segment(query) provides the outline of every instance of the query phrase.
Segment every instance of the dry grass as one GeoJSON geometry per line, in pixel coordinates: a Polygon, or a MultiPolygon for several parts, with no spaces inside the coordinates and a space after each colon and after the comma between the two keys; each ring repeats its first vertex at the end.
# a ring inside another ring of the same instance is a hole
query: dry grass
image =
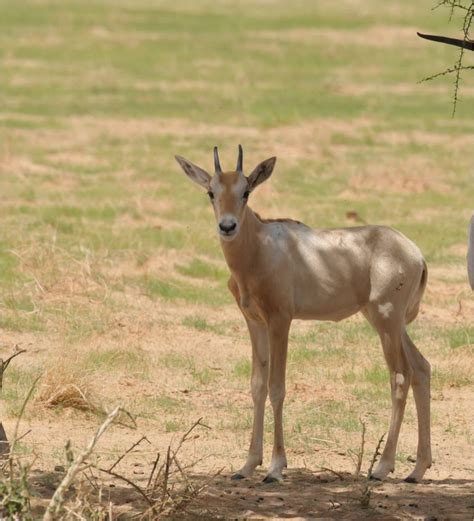
{"type": "Polygon", "coordinates": [[[58,363],[52,367],[47,369],[42,379],[34,400],[37,406],[49,409],[59,408],[64,409],[70,408],[85,411],[89,411],[93,412],[99,409],[93,390],[93,384],[90,376],[84,374],[76,367],[71,366],[71,364],[58,363]]]}

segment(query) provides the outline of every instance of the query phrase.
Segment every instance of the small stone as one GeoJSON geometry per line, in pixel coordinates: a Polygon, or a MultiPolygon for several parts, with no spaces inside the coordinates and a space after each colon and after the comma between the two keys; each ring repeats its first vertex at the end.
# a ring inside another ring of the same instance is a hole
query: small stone
{"type": "Polygon", "coordinates": [[[57,465],[54,467],[54,471],[59,472],[65,472],[65,467],[61,465],[57,465]]]}

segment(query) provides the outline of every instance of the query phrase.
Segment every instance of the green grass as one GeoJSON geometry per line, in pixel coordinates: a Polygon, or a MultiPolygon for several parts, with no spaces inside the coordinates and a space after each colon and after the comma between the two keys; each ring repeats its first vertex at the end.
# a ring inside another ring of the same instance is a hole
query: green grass
{"type": "Polygon", "coordinates": [[[44,331],[45,325],[42,317],[37,314],[30,311],[26,311],[20,307],[21,308],[15,308],[14,312],[3,312],[0,316],[0,328],[8,331],[19,332],[39,332],[44,331]]]}
{"type": "Polygon", "coordinates": [[[171,353],[171,352],[161,356],[158,362],[159,365],[169,369],[188,369],[194,366],[194,359],[187,355],[182,355],[178,353],[171,353]]]}
{"type": "Polygon", "coordinates": [[[375,386],[386,386],[389,388],[390,379],[387,367],[377,364],[364,371],[363,379],[368,383],[375,386]]]}
{"type": "Polygon", "coordinates": [[[238,361],[235,364],[232,371],[234,376],[240,379],[244,379],[248,381],[251,375],[251,371],[252,363],[249,358],[243,358],[238,361]]]}
{"type": "Polygon", "coordinates": [[[461,367],[448,367],[446,368],[434,368],[432,371],[432,388],[435,390],[441,390],[449,388],[456,388],[471,387],[473,383],[473,379],[471,371],[468,369],[464,369],[461,367]]]}
{"type": "Polygon", "coordinates": [[[195,383],[196,383],[200,386],[206,386],[216,381],[219,375],[214,371],[212,369],[206,368],[199,369],[193,368],[191,372],[191,375],[195,383]]]}
{"type": "Polygon", "coordinates": [[[474,327],[457,327],[452,329],[445,329],[443,332],[444,335],[449,344],[449,348],[456,349],[465,346],[473,348],[474,344],[474,327]]]}
{"type": "Polygon", "coordinates": [[[228,270],[220,268],[220,267],[210,264],[199,259],[194,259],[187,264],[183,265],[177,265],[176,269],[179,273],[195,278],[201,278],[217,280],[223,280],[227,277],[228,279],[228,270]]]}
{"type": "Polygon", "coordinates": [[[140,379],[146,379],[148,378],[151,361],[150,361],[148,353],[132,348],[126,349],[128,350],[113,348],[104,349],[89,351],[82,360],[85,370],[108,372],[118,370],[131,374],[135,374],[139,375],[140,379]]]}
{"type": "Polygon", "coordinates": [[[356,410],[347,403],[337,400],[330,400],[323,402],[310,402],[305,405],[301,412],[296,415],[293,428],[294,432],[304,434],[309,437],[316,436],[332,437],[338,429],[347,432],[355,432],[360,430],[360,424],[356,410]]]}
{"type": "MultiPolygon", "coordinates": [[[[24,368],[20,367],[16,359],[5,373],[1,395],[7,415],[11,417],[18,417],[27,396],[34,382],[42,372],[39,367],[28,367],[24,368]]],[[[24,413],[27,419],[30,415],[31,409],[28,403],[24,413]]],[[[36,391],[37,390],[33,390],[33,397],[36,391]]]]}
{"type": "Polygon", "coordinates": [[[216,324],[209,323],[207,319],[199,315],[191,315],[186,317],[182,320],[182,324],[187,327],[195,329],[199,331],[206,331],[222,335],[227,334],[227,330],[222,323],[214,323],[216,324]]]}
{"type": "Polygon", "coordinates": [[[178,432],[178,431],[182,430],[186,427],[186,423],[184,421],[180,420],[166,420],[164,424],[164,428],[165,432],[170,433],[178,432]]]}
{"type": "Polygon", "coordinates": [[[186,405],[181,400],[164,393],[157,396],[147,396],[138,398],[130,401],[127,405],[129,411],[133,414],[141,418],[148,419],[162,419],[164,415],[170,415],[174,417],[177,414],[181,414],[186,405]]]}
{"type": "Polygon", "coordinates": [[[31,313],[35,310],[35,306],[30,296],[20,296],[8,295],[4,297],[3,302],[6,308],[13,310],[23,311],[31,313]]]}
{"type": "MultiPolygon", "coordinates": [[[[64,317],[65,334],[69,342],[81,342],[90,338],[91,336],[104,334],[110,326],[110,312],[105,305],[100,314],[89,306],[77,305],[68,305],[66,308],[66,314],[64,317]]],[[[61,316],[63,310],[54,310],[55,314],[61,316]]]]}
{"type": "MultiPolygon", "coordinates": [[[[350,383],[357,383],[352,388],[351,394],[360,404],[364,404],[366,411],[374,412],[375,405],[383,410],[389,410],[391,404],[390,389],[388,379],[385,387],[361,385],[359,381],[350,383]]],[[[345,380],[344,383],[348,383],[345,380]]]]}
{"type": "Polygon", "coordinates": [[[178,353],[168,353],[162,356],[161,356],[158,362],[159,366],[170,370],[174,370],[178,371],[181,379],[185,375],[190,377],[193,387],[207,386],[215,382],[218,378],[220,373],[211,368],[201,364],[199,360],[191,356],[184,356],[178,353]]]}
{"type": "Polygon", "coordinates": [[[14,255],[13,251],[11,251],[10,246],[0,240],[0,279],[4,284],[9,282],[13,278],[18,275],[17,269],[18,269],[19,260],[17,256],[14,255]]]}
{"type": "Polygon", "coordinates": [[[136,286],[143,291],[145,295],[152,299],[177,300],[182,300],[191,303],[200,303],[212,306],[218,306],[224,304],[230,303],[231,297],[229,292],[218,287],[206,286],[199,286],[179,280],[170,278],[166,280],[148,276],[144,276],[132,281],[136,286]]]}

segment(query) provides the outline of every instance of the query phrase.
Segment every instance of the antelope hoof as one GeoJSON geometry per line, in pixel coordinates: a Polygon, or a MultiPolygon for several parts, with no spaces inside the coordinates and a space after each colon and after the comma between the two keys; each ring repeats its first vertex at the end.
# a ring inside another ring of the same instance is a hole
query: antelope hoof
{"type": "Polygon", "coordinates": [[[283,477],[279,478],[271,475],[267,475],[263,480],[263,483],[268,484],[275,483],[279,483],[283,481],[283,477]]]}
{"type": "Polygon", "coordinates": [[[422,480],[427,469],[431,467],[431,457],[427,463],[424,462],[427,460],[417,460],[415,468],[407,477],[404,481],[408,483],[420,483],[422,480]]]}
{"type": "Polygon", "coordinates": [[[388,463],[381,461],[375,470],[369,477],[372,480],[383,481],[387,476],[390,472],[393,472],[394,468],[390,463],[388,463]]]}
{"type": "Polygon", "coordinates": [[[370,480],[375,481],[380,481],[378,482],[382,481],[382,478],[379,477],[374,475],[375,474],[371,474],[369,477],[370,480]]]}
{"type": "Polygon", "coordinates": [[[231,476],[231,480],[241,480],[246,479],[246,476],[243,475],[239,473],[236,473],[231,476]]]}

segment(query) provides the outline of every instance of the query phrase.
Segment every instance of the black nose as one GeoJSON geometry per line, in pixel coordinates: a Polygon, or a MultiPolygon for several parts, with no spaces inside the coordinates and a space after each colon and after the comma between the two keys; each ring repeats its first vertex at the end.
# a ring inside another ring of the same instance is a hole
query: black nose
{"type": "Polygon", "coordinates": [[[230,224],[224,223],[220,222],[222,223],[219,223],[219,227],[223,232],[228,233],[232,232],[236,227],[236,223],[234,222],[230,224]]]}

